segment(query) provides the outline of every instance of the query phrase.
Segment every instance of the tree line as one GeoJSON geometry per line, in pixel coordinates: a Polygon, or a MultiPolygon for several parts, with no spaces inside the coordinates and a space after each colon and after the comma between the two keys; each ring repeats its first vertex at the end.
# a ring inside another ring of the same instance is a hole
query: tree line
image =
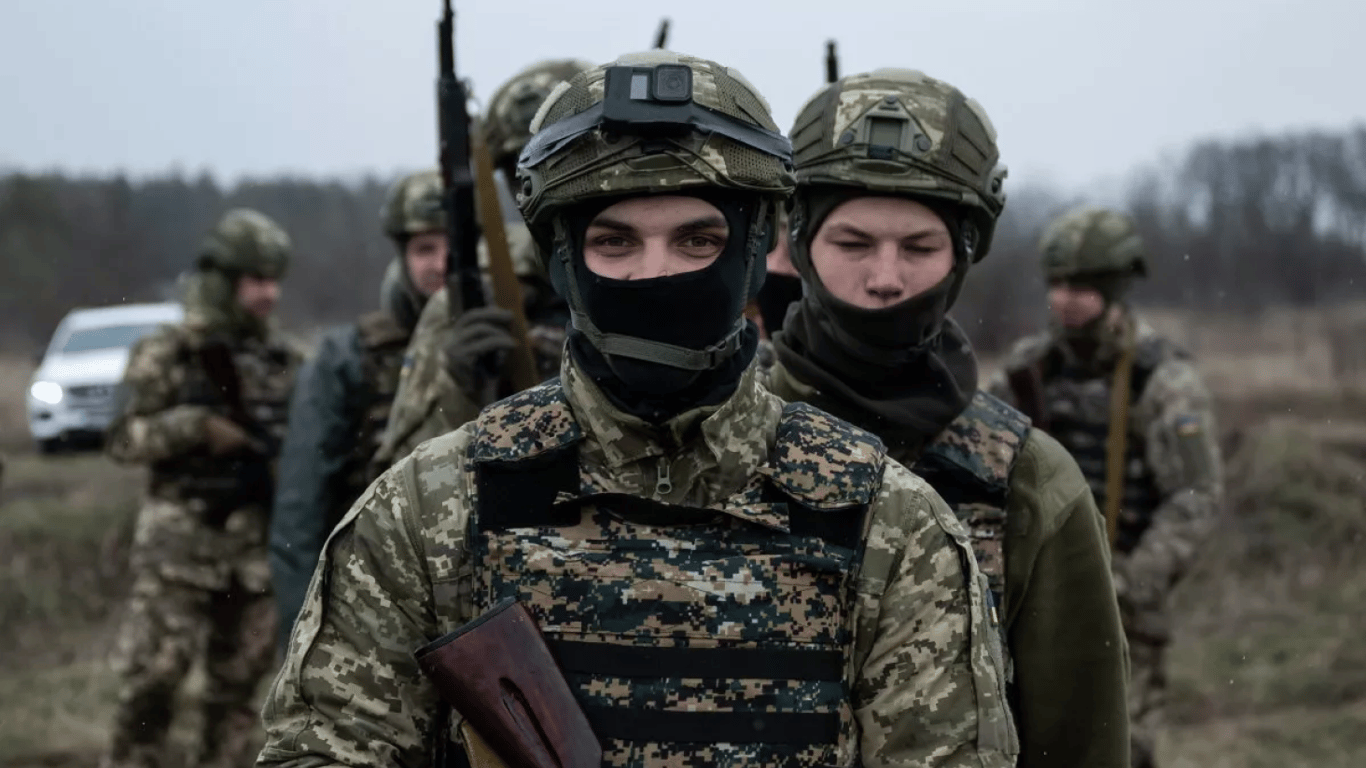
{"type": "MultiPolygon", "coordinates": [[[[0,178],[0,305],[0,338],[9,346],[40,346],[71,307],[173,298],[176,276],[192,264],[201,237],[227,207],[256,207],[281,222],[294,240],[295,254],[280,310],[286,326],[311,327],[345,321],[377,305],[379,279],[394,249],[380,231],[378,215],[389,179],[367,178],[347,182],[286,178],[223,184],[206,173],[191,177],[178,173],[139,180],[14,173],[0,178]]],[[[1205,141],[1172,160],[1132,173],[1118,203],[1137,220],[1151,255],[1151,276],[1138,291],[1137,300],[1150,304],[1252,313],[1271,305],[1311,305],[1366,297],[1366,125],[1336,132],[1302,132],[1253,139],[1205,141]]],[[[955,313],[984,351],[998,350],[1019,334],[1038,327],[1043,317],[1043,283],[1039,280],[1035,244],[1048,219],[1075,205],[1092,202],[1083,194],[1026,186],[1012,190],[990,256],[976,267],[955,313]]]]}

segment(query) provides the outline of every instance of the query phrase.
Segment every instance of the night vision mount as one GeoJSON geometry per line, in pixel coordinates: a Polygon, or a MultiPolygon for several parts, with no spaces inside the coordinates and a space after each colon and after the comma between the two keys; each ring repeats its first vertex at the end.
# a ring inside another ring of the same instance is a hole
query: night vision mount
{"type": "Polygon", "coordinates": [[[652,66],[612,66],[605,70],[604,100],[590,109],[547,126],[533,137],[521,154],[519,165],[529,168],[537,165],[575,139],[589,132],[600,129],[607,133],[644,137],[677,138],[691,133],[718,134],[757,151],[791,162],[791,144],[784,135],[696,104],[693,100],[693,71],[687,64],[662,64],[652,66]]]}

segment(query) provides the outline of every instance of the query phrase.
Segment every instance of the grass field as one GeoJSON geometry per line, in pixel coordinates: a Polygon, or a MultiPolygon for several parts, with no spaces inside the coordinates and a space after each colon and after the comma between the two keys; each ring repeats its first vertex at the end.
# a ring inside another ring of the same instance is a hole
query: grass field
{"type": "MultiPolygon", "coordinates": [[[[1159,318],[1197,352],[1217,394],[1227,456],[1230,508],[1199,565],[1175,595],[1178,624],[1170,659],[1172,721],[1161,750],[1166,768],[1346,768],[1366,765],[1366,553],[1366,388],[1355,374],[1342,375],[1311,321],[1272,317],[1265,327],[1243,327],[1233,342],[1230,320],[1202,324],[1174,315],[1159,318]]],[[[9,453],[0,509],[0,768],[94,766],[105,738],[115,689],[110,640],[126,585],[126,556],[142,475],[93,455],[40,457],[28,450],[20,409],[28,373],[21,361],[0,362],[0,448],[9,453]]],[[[196,727],[194,707],[186,707],[176,730],[177,751],[166,768],[176,768],[196,727]]],[[[185,696],[190,699],[199,677],[192,675],[185,696]]]]}

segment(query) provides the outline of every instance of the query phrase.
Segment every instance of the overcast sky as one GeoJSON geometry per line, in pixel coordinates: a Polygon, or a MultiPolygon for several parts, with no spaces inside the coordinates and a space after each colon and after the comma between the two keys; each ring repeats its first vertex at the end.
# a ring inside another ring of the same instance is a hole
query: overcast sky
{"type": "MultiPolygon", "coordinates": [[[[769,98],[780,126],[789,127],[798,107],[822,83],[824,40],[839,40],[843,74],[887,66],[914,67],[955,84],[982,103],[996,123],[1012,183],[1047,182],[1078,189],[1178,151],[1193,139],[1310,127],[1339,128],[1366,119],[1366,3],[1361,0],[988,0],[929,3],[900,0],[802,1],[706,0],[648,3],[615,0],[458,0],[457,65],[481,98],[521,67],[539,58],[575,56],[601,62],[650,45],[661,15],[672,18],[670,48],[718,60],[739,69],[769,98]]],[[[147,173],[207,169],[227,178],[288,172],[314,175],[387,174],[434,163],[435,24],[439,0],[5,0],[0,6],[0,168],[147,173]]]]}

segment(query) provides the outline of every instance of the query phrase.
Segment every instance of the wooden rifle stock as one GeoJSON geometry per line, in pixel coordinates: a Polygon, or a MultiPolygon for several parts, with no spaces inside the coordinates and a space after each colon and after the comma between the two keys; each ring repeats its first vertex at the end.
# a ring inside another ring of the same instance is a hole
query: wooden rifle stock
{"type": "Polygon", "coordinates": [[[462,732],[472,765],[491,765],[485,746],[508,768],[600,768],[602,757],[601,747],[528,610],[509,599],[458,630],[418,650],[415,655],[423,672],[431,679],[440,696],[464,717],[462,732]]]}
{"type": "Polygon", "coordinates": [[[513,267],[490,155],[479,131],[474,131],[471,135],[478,199],[478,208],[489,259],[488,271],[496,304],[512,313],[511,334],[515,343],[507,362],[510,382],[516,392],[536,386],[540,380],[534,355],[530,344],[528,326],[520,283],[513,267]]]}

